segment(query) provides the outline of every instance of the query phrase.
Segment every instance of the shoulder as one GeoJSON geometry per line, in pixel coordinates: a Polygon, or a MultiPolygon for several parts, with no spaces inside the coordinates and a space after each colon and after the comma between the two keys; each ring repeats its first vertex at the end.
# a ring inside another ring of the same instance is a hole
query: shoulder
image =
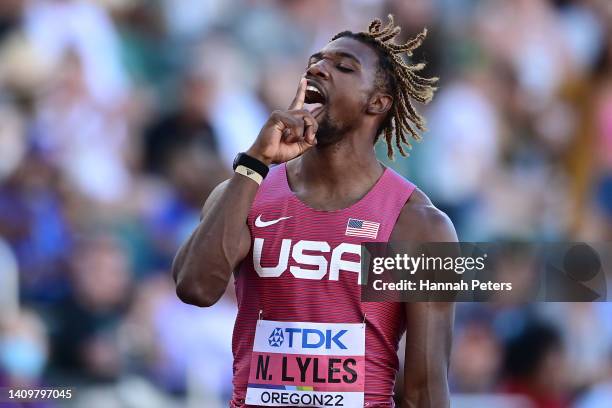
{"type": "Polygon", "coordinates": [[[396,240],[430,242],[456,242],[458,239],[452,222],[448,216],[442,211],[435,207],[427,195],[417,188],[416,188],[402,209],[389,240],[396,240]]]}

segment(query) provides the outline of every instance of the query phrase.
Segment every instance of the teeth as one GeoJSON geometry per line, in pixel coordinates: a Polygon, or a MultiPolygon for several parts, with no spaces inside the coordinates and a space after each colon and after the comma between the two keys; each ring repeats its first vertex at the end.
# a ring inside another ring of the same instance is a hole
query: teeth
{"type": "Polygon", "coordinates": [[[308,85],[306,89],[308,91],[312,91],[317,93],[321,95],[323,94],[318,90],[318,89],[311,85],[308,85]]]}

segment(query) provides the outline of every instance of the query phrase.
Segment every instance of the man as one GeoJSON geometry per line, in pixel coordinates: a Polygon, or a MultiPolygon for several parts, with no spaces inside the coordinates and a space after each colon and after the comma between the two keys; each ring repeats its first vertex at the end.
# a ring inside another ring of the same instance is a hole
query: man
{"type": "Polygon", "coordinates": [[[414,110],[411,100],[427,103],[432,97],[436,80],[416,75],[423,65],[407,65],[400,56],[420,46],[426,31],[404,45],[391,42],[399,32],[391,17],[386,27],[376,19],[365,33],[342,32],[311,58],[289,110],[273,112],[250,149],[237,157],[234,177],[218,186],[204,205],[201,223],[178,252],[172,269],[178,295],[184,302],[204,307],[213,305],[223,294],[233,272],[239,308],[233,339],[234,365],[234,392],[231,407],[270,406],[297,406],[392,407],[394,382],[398,366],[397,347],[402,334],[406,332],[403,407],[449,407],[447,376],[454,307],[448,303],[360,302],[360,243],[375,241],[457,241],[451,221],[416,187],[377,161],[373,147],[380,134],[386,139],[389,157],[393,155],[393,142],[403,156],[407,133],[417,140],[425,120],[414,110]],[[279,164],[268,171],[269,164],[279,164]],[[313,105],[304,110],[304,103],[313,105]]]}

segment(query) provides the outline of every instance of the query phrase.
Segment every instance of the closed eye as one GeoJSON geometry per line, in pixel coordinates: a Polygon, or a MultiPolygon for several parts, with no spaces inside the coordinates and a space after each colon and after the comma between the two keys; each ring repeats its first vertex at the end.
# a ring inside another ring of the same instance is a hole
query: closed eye
{"type": "Polygon", "coordinates": [[[339,65],[337,65],[337,69],[343,72],[349,73],[350,72],[354,72],[354,70],[345,66],[339,65]]]}

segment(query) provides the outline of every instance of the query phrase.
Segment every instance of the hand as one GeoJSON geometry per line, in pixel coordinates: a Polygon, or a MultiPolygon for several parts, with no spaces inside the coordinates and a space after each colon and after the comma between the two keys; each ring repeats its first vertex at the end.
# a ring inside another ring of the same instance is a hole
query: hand
{"type": "Polygon", "coordinates": [[[255,142],[246,153],[268,165],[272,163],[282,163],[290,160],[302,154],[308,149],[316,144],[316,133],[319,125],[316,120],[308,110],[304,109],[304,101],[307,83],[305,78],[302,78],[293,101],[287,110],[277,110],[272,112],[269,118],[262,128],[255,142]]]}

